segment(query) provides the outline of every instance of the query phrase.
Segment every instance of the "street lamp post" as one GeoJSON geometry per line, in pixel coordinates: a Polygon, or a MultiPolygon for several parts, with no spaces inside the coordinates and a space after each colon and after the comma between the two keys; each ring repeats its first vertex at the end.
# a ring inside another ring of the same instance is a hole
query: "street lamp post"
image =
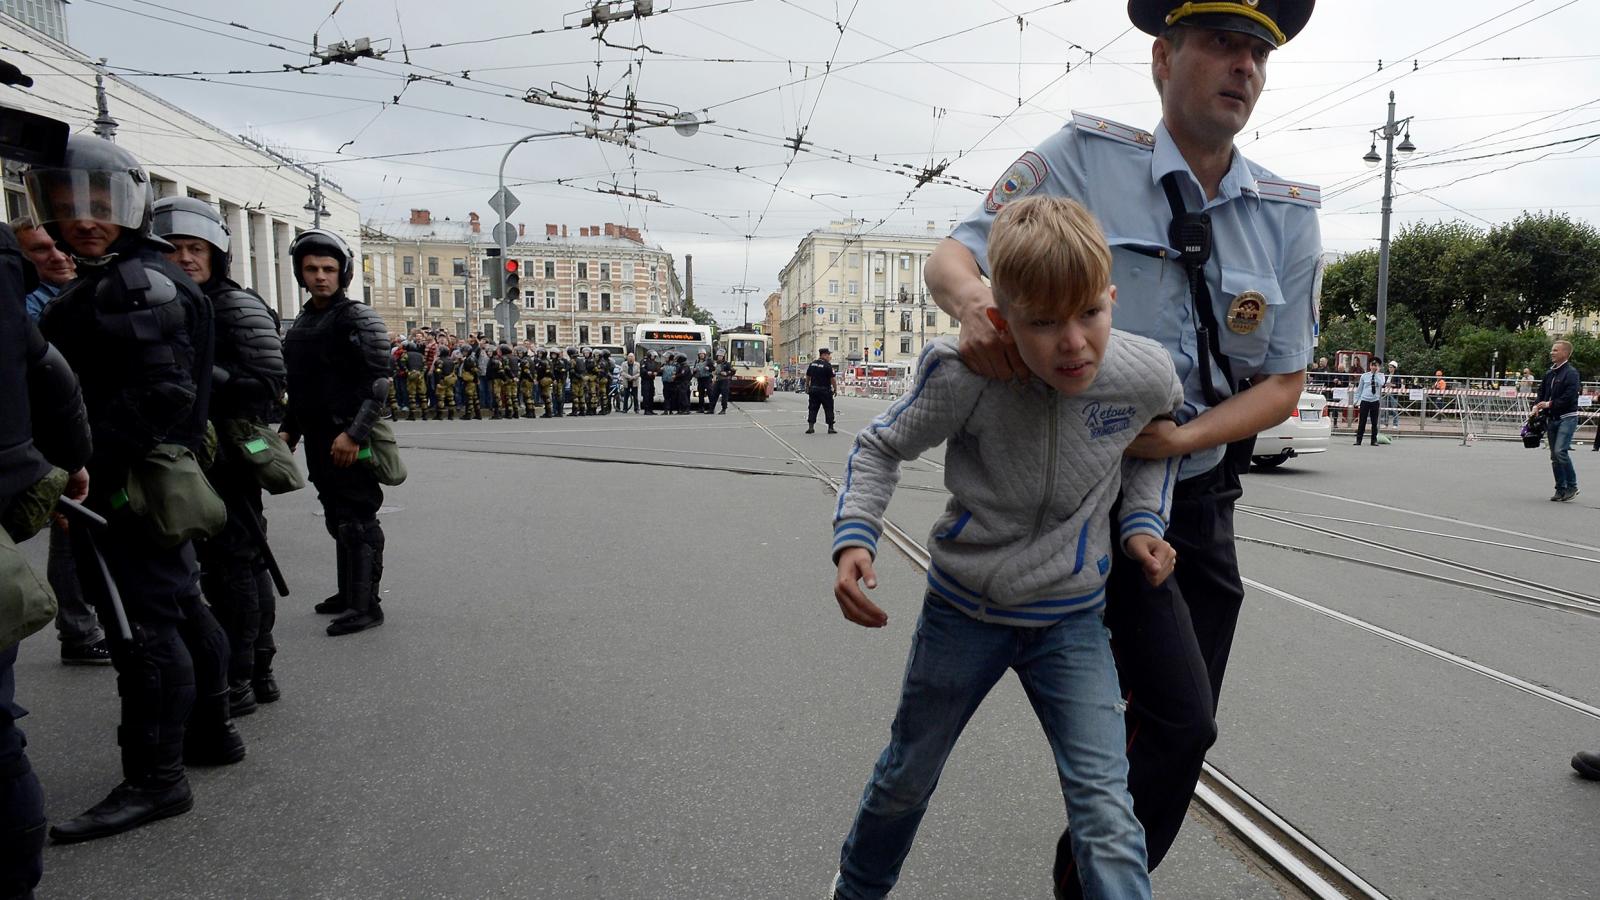
{"type": "Polygon", "coordinates": [[[1394,155],[1397,148],[1404,158],[1416,150],[1409,136],[1410,116],[1397,121],[1395,117],[1395,94],[1391,91],[1389,95],[1387,122],[1385,126],[1370,130],[1374,141],[1363,159],[1370,168],[1381,162],[1385,165],[1381,217],[1381,231],[1376,313],[1375,358],[1385,358],[1390,240],[1390,225],[1393,198],[1392,189],[1395,164],[1394,155]],[[1385,155],[1380,159],[1376,151],[1376,139],[1381,136],[1386,142],[1385,155]],[[1405,137],[1396,149],[1394,138],[1403,132],[1405,137]]]}

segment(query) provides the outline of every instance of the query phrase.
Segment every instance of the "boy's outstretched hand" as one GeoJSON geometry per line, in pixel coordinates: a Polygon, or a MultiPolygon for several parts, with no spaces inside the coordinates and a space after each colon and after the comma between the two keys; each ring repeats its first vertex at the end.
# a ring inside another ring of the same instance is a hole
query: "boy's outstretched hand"
{"type": "Polygon", "coordinates": [[[837,563],[837,576],[834,588],[835,597],[845,618],[863,627],[876,628],[886,626],[888,619],[887,615],[866,596],[858,582],[864,582],[867,589],[875,589],[877,585],[871,554],[862,547],[850,547],[840,552],[837,563]]]}
{"type": "Polygon", "coordinates": [[[1175,567],[1176,551],[1168,542],[1147,534],[1136,534],[1127,540],[1125,549],[1129,558],[1140,564],[1147,580],[1151,586],[1159,586],[1170,576],[1175,567]]]}

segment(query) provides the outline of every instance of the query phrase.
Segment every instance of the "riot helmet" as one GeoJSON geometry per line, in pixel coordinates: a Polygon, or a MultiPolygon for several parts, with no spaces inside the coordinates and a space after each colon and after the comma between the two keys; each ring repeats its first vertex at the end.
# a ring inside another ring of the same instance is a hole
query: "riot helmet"
{"type": "Polygon", "coordinates": [[[167,197],[156,201],[153,205],[151,230],[161,238],[188,237],[203,240],[213,248],[211,267],[213,278],[226,275],[231,261],[231,236],[219,209],[204,201],[189,197],[167,197]]]}
{"type": "Polygon", "coordinates": [[[59,165],[30,167],[23,176],[35,220],[55,239],[62,240],[61,223],[82,220],[112,224],[138,235],[148,235],[151,216],[152,191],[148,175],[129,151],[105,139],[82,134],[69,137],[59,165]]]}
{"type": "Polygon", "coordinates": [[[593,354],[593,350],[590,346],[584,345],[586,346],[582,346],[580,351],[583,356],[590,356],[593,354]]]}
{"type": "Polygon", "coordinates": [[[306,256],[323,256],[340,260],[340,289],[348,288],[353,276],[353,266],[352,253],[347,243],[338,235],[324,229],[312,229],[301,233],[291,242],[289,250],[296,280],[302,288],[306,288],[301,270],[302,259],[306,256]]]}

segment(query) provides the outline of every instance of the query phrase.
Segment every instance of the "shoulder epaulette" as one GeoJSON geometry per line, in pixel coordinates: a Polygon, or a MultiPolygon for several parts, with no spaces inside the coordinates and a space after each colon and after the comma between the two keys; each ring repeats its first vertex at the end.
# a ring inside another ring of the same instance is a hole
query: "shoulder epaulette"
{"type": "Polygon", "coordinates": [[[1321,188],[1316,185],[1273,179],[1257,178],[1258,191],[1261,198],[1285,202],[1296,203],[1314,208],[1321,208],[1321,188]]]}
{"type": "Polygon", "coordinates": [[[1154,149],[1154,136],[1151,132],[1129,126],[1099,117],[1074,111],[1072,115],[1075,127],[1080,130],[1112,139],[1125,144],[1149,150],[1154,149]]]}

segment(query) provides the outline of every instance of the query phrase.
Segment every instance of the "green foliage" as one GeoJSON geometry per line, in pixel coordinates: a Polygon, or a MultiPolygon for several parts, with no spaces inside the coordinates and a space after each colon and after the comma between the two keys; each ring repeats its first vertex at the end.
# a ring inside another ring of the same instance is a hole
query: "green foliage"
{"type": "Polygon", "coordinates": [[[1477,302],[1484,295],[1484,234],[1479,230],[1461,222],[1418,223],[1403,229],[1391,245],[1388,293],[1391,308],[1401,303],[1410,311],[1429,346],[1438,347],[1443,338],[1443,331],[1452,314],[1477,302]]]}
{"type": "Polygon", "coordinates": [[[1324,322],[1361,313],[1372,313],[1375,308],[1379,253],[1375,250],[1363,250],[1348,255],[1328,265],[1324,271],[1321,292],[1321,317],[1324,322]]]}
{"type": "Polygon", "coordinates": [[[1581,313],[1600,306],[1600,233],[1593,226],[1553,213],[1524,213],[1512,222],[1491,229],[1485,245],[1483,280],[1487,289],[1481,319],[1486,324],[1512,329],[1528,327],[1570,305],[1581,313]]]}

